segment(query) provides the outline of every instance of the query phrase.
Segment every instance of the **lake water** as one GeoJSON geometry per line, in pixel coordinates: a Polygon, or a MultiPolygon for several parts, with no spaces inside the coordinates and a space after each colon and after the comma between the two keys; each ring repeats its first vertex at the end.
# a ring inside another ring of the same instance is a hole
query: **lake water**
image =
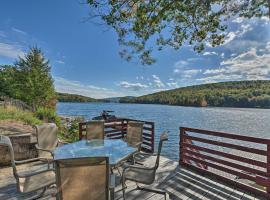
{"type": "Polygon", "coordinates": [[[179,150],[179,127],[182,126],[212,130],[222,131],[232,133],[270,138],[270,109],[257,109],[235,108],[207,108],[187,107],[163,105],[141,104],[128,104],[106,103],[57,103],[57,111],[59,115],[82,116],[86,119],[90,119],[95,116],[98,116],[102,110],[115,110],[115,116],[131,118],[155,122],[155,142],[158,143],[160,133],[165,130],[169,130],[169,140],[165,145],[162,154],[176,161],[179,155],[178,148],[179,150]]]}

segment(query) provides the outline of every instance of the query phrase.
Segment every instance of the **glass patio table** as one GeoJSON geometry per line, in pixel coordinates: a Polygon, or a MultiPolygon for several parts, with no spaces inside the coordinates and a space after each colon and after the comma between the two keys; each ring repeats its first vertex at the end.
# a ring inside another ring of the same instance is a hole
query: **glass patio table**
{"type": "Polygon", "coordinates": [[[73,158],[88,157],[109,157],[109,162],[110,166],[114,166],[116,165],[123,160],[126,159],[138,151],[138,149],[130,146],[127,143],[120,139],[106,139],[102,140],[96,139],[92,139],[94,140],[83,140],[68,144],[58,147],[54,150],[54,160],[67,159],[73,158]]]}

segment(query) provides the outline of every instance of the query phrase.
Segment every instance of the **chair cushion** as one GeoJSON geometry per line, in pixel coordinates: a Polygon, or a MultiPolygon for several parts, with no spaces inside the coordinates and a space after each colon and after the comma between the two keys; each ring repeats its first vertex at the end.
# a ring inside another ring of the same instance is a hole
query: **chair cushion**
{"type": "Polygon", "coordinates": [[[45,172],[35,175],[24,178],[19,178],[19,187],[21,192],[26,193],[34,191],[51,185],[55,183],[55,173],[52,171],[43,171],[45,172]]]}

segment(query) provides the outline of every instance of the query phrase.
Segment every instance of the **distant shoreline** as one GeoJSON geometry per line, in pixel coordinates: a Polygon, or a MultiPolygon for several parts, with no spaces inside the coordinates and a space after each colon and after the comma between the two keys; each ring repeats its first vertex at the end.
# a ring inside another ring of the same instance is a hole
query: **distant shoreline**
{"type": "Polygon", "coordinates": [[[200,108],[231,108],[254,109],[266,109],[264,110],[270,109],[270,105],[269,107],[237,107],[221,106],[207,106],[203,107],[199,106],[192,106],[176,105],[166,104],[150,103],[136,103],[120,102],[104,102],[100,101],[92,102],[63,102],[59,101],[56,103],[78,103],[87,104],[89,103],[94,104],[96,103],[101,104],[105,103],[103,104],[128,104],[149,105],[155,105],[168,106],[183,107],[200,108]]]}

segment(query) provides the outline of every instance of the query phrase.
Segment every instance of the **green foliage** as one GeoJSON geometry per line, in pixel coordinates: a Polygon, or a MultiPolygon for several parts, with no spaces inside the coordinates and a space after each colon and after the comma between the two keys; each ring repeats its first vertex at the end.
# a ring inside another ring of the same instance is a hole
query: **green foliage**
{"type": "Polygon", "coordinates": [[[49,63],[44,57],[40,49],[35,47],[31,48],[27,55],[23,58],[21,58],[16,62],[14,66],[7,66],[9,65],[0,66],[0,87],[1,95],[9,96],[15,99],[18,99],[23,101],[29,105],[35,110],[41,106],[46,106],[51,108],[55,108],[55,94],[53,82],[52,78],[50,74],[50,68],[49,63]]]}
{"type": "Polygon", "coordinates": [[[41,120],[47,122],[52,122],[56,124],[58,126],[60,126],[61,122],[60,118],[57,115],[54,109],[47,108],[43,107],[40,107],[36,110],[35,115],[36,117],[41,120]]]}
{"type": "Polygon", "coordinates": [[[4,96],[14,97],[18,96],[18,93],[16,89],[16,71],[17,71],[15,67],[10,65],[2,65],[4,66],[0,66],[0,95],[6,95],[4,96]]]}
{"type": "Polygon", "coordinates": [[[24,111],[18,109],[14,107],[0,107],[0,120],[8,120],[21,121],[29,125],[34,126],[32,125],[37,125],[43,123],[38,119],[36,118],[32,112],[24,111]]]}
{"type": "Polygon", "coordinates": [[[266,108],[270,108],[270,81],[261,81],[242,81],[207,84],[202,85],[192,86],[165,91],[134,98],[124,98],[120,99],[120,103],[139,103],[164,104],[186,106],[207,106],[230,107],[249,107],[266,108]]]}
{"type": "Polygon", "coordinates": [[[59,128],[60,128],[60,138],[64,139],[65,141],[70,142],[78,141],[79,139],[79,123],[84,121],[84,119],[82,118],[78,117],[76,118],[75,118],[70,121],[63,123],[62,124],[59,128]]]}
{"type": "Polygon", "coordinates": [[[135,56],[144,64],[150,65],[155,61],[151,56],[153,48],[148,41],[155,41],[158,50],[161,50],[163,47],[168,46],[178,50],[182,45],[189,44],[193,46],[195,51],[200,52],[204,50],[205,43],[209,43],[214,47],[224,42],[224,32],[227,28],[226,23],[231,16],[256,17],[269,16],[270,1],[266,0],[244,0],[240,1],[232,0],[183,0],[179,1],[175,0],[161,0],[155,1],[139,0],[106,0],[102,1],[98,0],[88,0],[87,2],[90,7],[90,17],[94,18],[98,17],[117,32],[119,44],[124,48],[120,51],[120,55],[129,61],[135,56]]]}
{"type": "Polygon", "coordinates": [[[60,102],[97,102],[97,100],[93,98],[80,95],[73,94],[61,93],[57,93],[57,100],[60,102]]]}
{"type": "Polygon", "coordinates": [[[32,106],[35,111],[39,107],[44,106],[53,107],[50,102],[55,96],[55,92],[52,78],[50,72],[51,68],[49,65],[49,61],[45,59],[44,55],[39,48],[35,47],[31,48],[27,55],[23,58],[19,58],[15,65],[17,72],[17,81],[16,88],[18,91],[19,99],[20,99],[32,106]]]}

